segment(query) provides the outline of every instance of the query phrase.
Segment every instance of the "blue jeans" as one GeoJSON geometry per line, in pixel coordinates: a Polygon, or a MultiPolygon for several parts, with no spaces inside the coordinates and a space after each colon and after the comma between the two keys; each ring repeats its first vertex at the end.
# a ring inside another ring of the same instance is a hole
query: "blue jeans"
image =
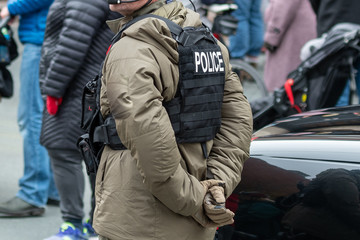
{"type": "Polygon", "coordinates": [[[39,82],[39,65],[41,54],[41,46],[32,44],[24,44],[24,48],[20,72],[20,96],[18,110],[18,124],[23,140],[24,168],[24,175],[19,181],[20,190],[18,191],[17,196],[27,202],[38,207],[43,207],[49,198],[59,200],[58,192],[55,186],[48,153],[44,147],[40,145],[40,135],[43,109],[44,103],[41,96],[39,82]]]}
{"type": "Polygon", "coordinates": [[[230,36],[230,44],[229,49],[231,57],[238,58],[243,58],[247,55],[256,57],[261,53],[261,49],[263,45],[264,25],[261,12],[261,0],[234,0],[238,7],[238,9],[231,14],[238,19],[238,27],[235,35],[230,36]]]}
{"type": "MultiPolygon", "coordinates": [[[[345,87],[342,94],[339,98],[336,104],[336,106],[345,106],[349,105],[350,95],[350,82],[349,80],[345,87]]],[[[358,60],[355,64],[355,69],[357,72],[355,76],[355,80],[356,84],[357,95],[359,99],[359,104],[360,102],[360,60],[358,60]]]]}

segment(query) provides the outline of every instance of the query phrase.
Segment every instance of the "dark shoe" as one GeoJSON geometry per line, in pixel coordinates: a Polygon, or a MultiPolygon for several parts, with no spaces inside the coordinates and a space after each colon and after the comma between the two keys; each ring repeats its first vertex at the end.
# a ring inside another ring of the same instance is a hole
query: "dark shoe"
{"type": "Polygon", "coordinates": [[[0,216],[3,217],[23,217],[34,216],[38,216],[42,215],[45,211],[45,208],[37,207],[30,204],[17,197],[15,197],[6,202],[0,203],[0,216]]]}
{"type": "Polygon", "coordinates": [[[52,206],[59,206],[60,205],[60,201],[58,200],[52,199],[48,199],[46,204],[52,206]]]}

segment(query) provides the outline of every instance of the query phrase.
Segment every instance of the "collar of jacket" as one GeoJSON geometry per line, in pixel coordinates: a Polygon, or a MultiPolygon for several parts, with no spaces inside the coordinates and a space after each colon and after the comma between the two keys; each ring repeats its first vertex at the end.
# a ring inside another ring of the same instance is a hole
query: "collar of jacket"
{"type": "Polygon", "coordinates": [[[123,17],[113,20],[108,20],[107,23],[112,32],[117,33],[121,28],[121,27],[129,21],[138,16],[146,14],[153,12],[163,6],[166,5],[166,0],[159,0],[142,8],[137,11],[136,11],[130,16],[123,17]]]}

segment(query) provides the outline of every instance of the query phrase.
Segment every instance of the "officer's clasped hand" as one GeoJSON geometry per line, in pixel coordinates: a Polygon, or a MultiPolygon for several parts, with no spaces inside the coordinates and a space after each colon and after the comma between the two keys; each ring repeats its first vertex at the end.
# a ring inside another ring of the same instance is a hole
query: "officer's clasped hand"
{"type": "Polygon", "coordinates": [[[55,115],[57,113],[58,109],[62,102],[62,98],[58,98],[50,96],[47,96],[46,102],[46,106],[47,110],[50,115],[55,115]]]}
{"type": "Polygon", "coordinates": [[[224,190],[225,184],[223,181],[215,180],[207,180],[201,182],[206,189],[206,194],[204,200],[204,205],[203,203],[205,213],[210,221],[206,227],[218,227],[230,224],[234,222],[233,218],[235,214],[230,210],[225,208],[225,199],[224,190]]]}

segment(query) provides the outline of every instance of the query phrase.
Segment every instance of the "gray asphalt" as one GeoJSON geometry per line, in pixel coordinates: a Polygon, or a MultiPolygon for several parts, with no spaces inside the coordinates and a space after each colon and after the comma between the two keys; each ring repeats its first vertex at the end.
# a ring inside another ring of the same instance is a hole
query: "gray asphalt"
{"type": "MultiPolygon", "coordinates": [[[[20,56],[8,67],[12,74],[15,85],[15,92],[13,97],[9,99],[2,99],[0,103],[0,201],[5,201],[15,196],[19,188],[18,181],[21,177],[23,173],[22,138],[19,132],[16,120],[17,118],[17,108],[19,97],[19,73],[22,51],[22,45],[18,44],[20,56]]],[[[59,207],[48,206],[44,215],[40,217],[18,218],[0,218],[0,240],[41,240],[54,234],[57,233],[62,221],[59,207]]],[[[90,188],[87,183],[85,191],[85,213],[88,213],[90,208],[90,188]]],[[[16,30],[17,24],[15,21],[12,29],[16,30]]]]}

